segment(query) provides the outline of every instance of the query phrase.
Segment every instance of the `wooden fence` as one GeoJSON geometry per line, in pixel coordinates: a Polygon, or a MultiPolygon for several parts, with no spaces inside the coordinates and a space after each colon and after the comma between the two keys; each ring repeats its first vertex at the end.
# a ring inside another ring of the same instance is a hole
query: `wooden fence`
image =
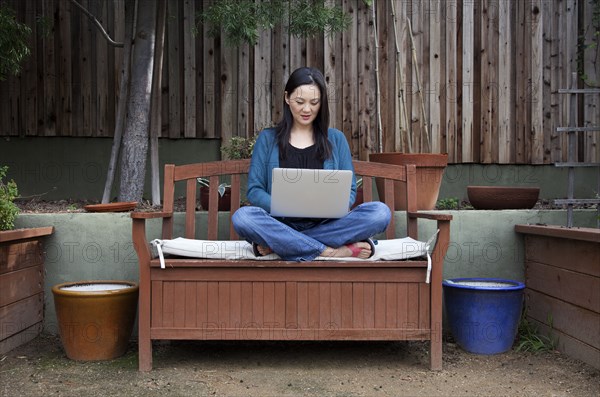
{"type": "MultiPolygon", "coordinates": [[[[433,152],[448,152],[450,162],[543,164],[566,160],[566,140],[556,132],[556,127],[568,125],[568,98],[557,90],[569,87],[571,72],[584,72],[588,83],[600,84],[599,46],[578,54],[578,36],[583,35],[588,43],[593,41],[592,0],[374,0],[376,25],[372,10],[360,0],[325,0],[329,4],[337,4],[353,17],[352,26],[342,34],[308,39],[292,37],[281,27],[262,33],[256,47],[228,48],[223,41],[209,37],[201,26],[194,34],[195,16],[213,0],[168,0],[167,32],[162,93],[162,138],[227,138],[233,135],[250,135],[275,122],[281,117],[283,85],[292,70],[305,64],[322,68],[328,81],[332,126],[344,130],[356,158],[367,159],[368,153],[379,151],[378,127],[383,131],[383,151],[408,150],[408,140],[415,151],[426,150],[418,133],[426,123],[433,152]],[[378,28],[376,49],[374,25],[378,28]],[[415,50],[411,50],[411,31],[415,50]]],[[[4,0],[18,11],[18,18],[33,28],[32,53],[19,77],[0,82],[0,136],[111,136],[114,129],[122,50],[110,47],[87,18],[67,0],[4,0]]],[[[80,0],[119,42],[123,37],[124,0],[80,0]]],[[[579,100],[579,126],[600,124],[600,95],[584,95],[579,100]]],[[[579,140],[579,160],[600,162],[600,134],[584,133],[579,140]]],[[[580,87],[588,86],[580,79],[580,87]]]]}

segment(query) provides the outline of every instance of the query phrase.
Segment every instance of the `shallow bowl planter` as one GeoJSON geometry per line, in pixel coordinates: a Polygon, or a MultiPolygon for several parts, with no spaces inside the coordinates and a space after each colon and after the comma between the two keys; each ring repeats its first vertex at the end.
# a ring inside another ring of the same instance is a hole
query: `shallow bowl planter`
{"type": "Polygon", "coordinates": [[[92,204],[84,206],[84,209],[89,212],[124,212],[133,210],[137,206],[138,202],[112,202],[114,203],[96,204],[92,204]]]}
{"type": "Polygon", "coordinates": [[[524,283],[512,280],[489,278],[458,278],[443,280],[443,293],[449,327],[458,345],[465,350],[472,353],[491,355],[505,352],[512,348],[518,328],[522,308],[524,283]]]}
{"type": "Polygon", "coordinates": [[[476,209],[483,210],[516,209],[530,209],[534,207],[538,199],[540,189],[537,187],[523,187],[501,186],[468,186],[467,191],[470,204],[476,209]]]}
{"type": "Polygon", "coordinates": [[[56,285],[52,288],[60,336],[67,357],[74,360],[83,361],[108,360],[121,356],[126,352],[136,316],[139,288],[137,283],[121,280],[95,280],[64,283],[56,285]]]}

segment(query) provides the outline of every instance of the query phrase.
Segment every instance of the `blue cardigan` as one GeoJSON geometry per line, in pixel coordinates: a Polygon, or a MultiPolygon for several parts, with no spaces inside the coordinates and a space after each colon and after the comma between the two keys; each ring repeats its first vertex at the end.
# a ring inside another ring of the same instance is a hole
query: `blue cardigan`
{"type": "MultiPolygon", "coordinates": [[[[274,128],[264,130],[260,133],[254,146],[248,177],[248,182],[247,197],[251,204],[262,208],[270,213],[271,199],[272,169],[279,167],[279,151],[274,128]]],[[[336,129],[328,128],[328,139],[331,144],[332,152],[332,156],[324,161],[324,169],[341,170],[350,170],[354,172],[351,153],[348,143],[343,133],[336,129]]],[[[355,201],[356,193],[356,177],[353,175],[352,185],[349,202],[349,209],[355,201]]]]}

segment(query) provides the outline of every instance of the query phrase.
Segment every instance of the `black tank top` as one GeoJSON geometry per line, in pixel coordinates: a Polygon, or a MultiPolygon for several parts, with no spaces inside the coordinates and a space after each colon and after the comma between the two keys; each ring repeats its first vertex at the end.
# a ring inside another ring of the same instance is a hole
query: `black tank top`
{"type": "Polygon", "coordinates": [[[287,155],[285,159],[283,159],[281,153],[279,157],[280,168],[289,168],[312,169],[323,169],[323,161],[319,160],[317,157],[316,145],[312,145],[308,147],[300,149],[295,147],[288,143],[287,148],[287,155]]]}

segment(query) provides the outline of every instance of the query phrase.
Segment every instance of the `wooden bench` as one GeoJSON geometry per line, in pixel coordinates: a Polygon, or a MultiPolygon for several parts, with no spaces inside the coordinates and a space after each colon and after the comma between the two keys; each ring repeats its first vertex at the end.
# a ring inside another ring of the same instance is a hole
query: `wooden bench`
{"type": "MultiPolygon", "coordinates": [[[[415,165],[397,166],[354,160],[355,174],[363,177],[364,201],[372,201],[373,177],[384,179],[386,187],[384,201],[394,212],[394,180],[407,182],[407,235],[418,240],[417,220],[421,218],[437,221],[438,237],[432,256],[431,283],[426,283],[427,259],[394,261],[331,261],[305,262],[166,258],[166,269],[160,269],[159,260],[152,257],[146,230],[146,220],[157,218],[162,219],[162,239],[173,239],[175,189],[176,182],[185,183],[186,207],[184,237],[196,238],[198,177],[208,178],[210,183],[207,236],[209,240],[217,240],[219,219],[217,187],[225,174],[231,181],[231,215],[240,205],[242,175],[248,173],[249,159],[175,166],[171,164],[165,165],[163,210],[159,212],[132,212],[132,234],[139,261],[139,370],[152,370],[152,340],[430,340],[430,369],[440,370],[442,366],[442,283],[443,261],[448,246],[451,214],[416,212],[416,193],[418,188],[415,165]]],[[[402,237],[395,235],[394,219],[385,232],[388,239],[402,237]]],[[[240,240],[230,225],[229,239],[240,240]]]]}

